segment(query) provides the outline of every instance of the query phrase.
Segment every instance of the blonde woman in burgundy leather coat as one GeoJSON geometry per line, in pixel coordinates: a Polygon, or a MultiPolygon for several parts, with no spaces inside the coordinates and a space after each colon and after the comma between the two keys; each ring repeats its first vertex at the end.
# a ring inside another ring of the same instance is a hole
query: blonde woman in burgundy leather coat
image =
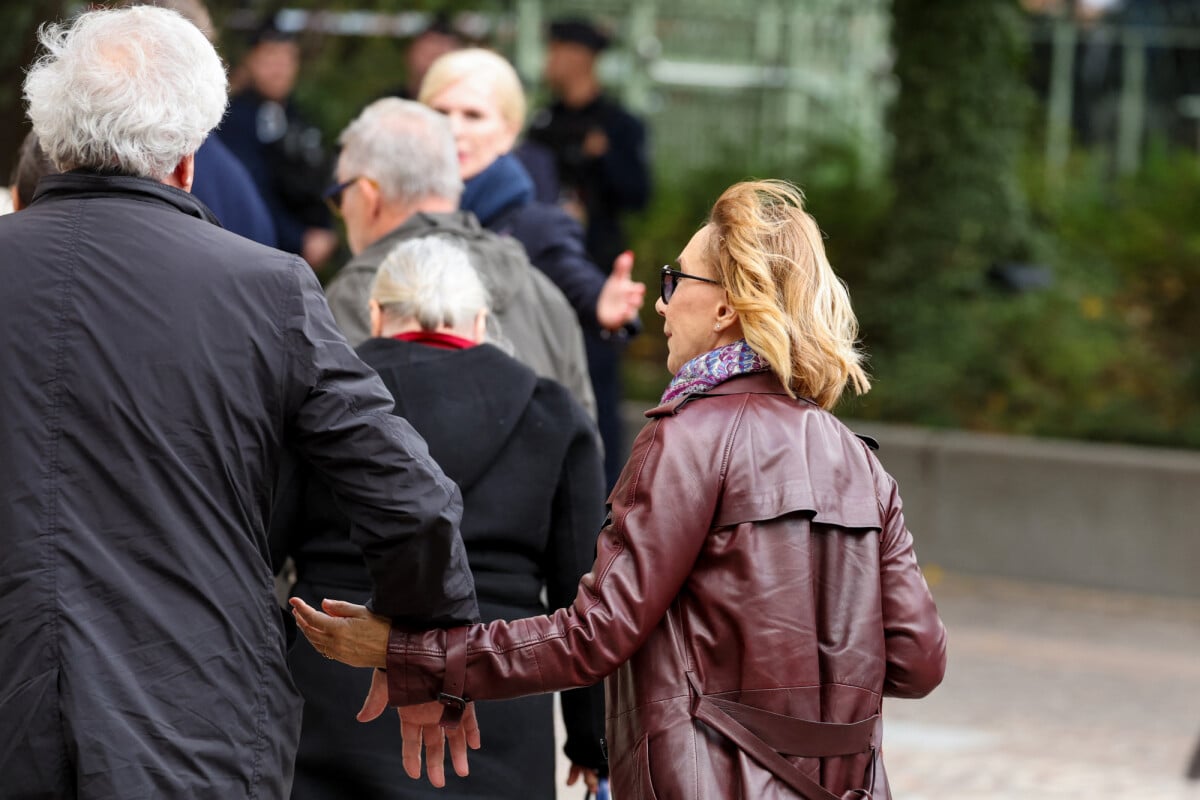
{"type": "Polygon", "coordinates": [[[846,291],[829,267],[816,223],[803,209],[799,190],[781,181],[736,184],[724,193],[672,268],[664,268],[657,311],[664,318],[673,380],[639,436],[611,499],[592,571],[581,580],[574,605],[550,616],[409,634],[358,606],[326,601],[324,613],[296,603],[300,625],[319,652],[354,665],[380,667],[362,716],[379,714],[386,704],[401,706],[407,770],[419,777],[422,739],[432,780],[441,779],[443,730],[448,728],[455,769],[465,769],[466,746],[479,744],[468,702],[559,690],[606,679],[608,752],[615,799],[803,798],[817,800],[890,797],[880,753],[882,697],[922,697],[942,681],[946,657],[944,628],[915,558],[895,483],[865,444],[829,413],[848,384],[861,394],[869,385],[856,348],[856,323],[846,291]]]}

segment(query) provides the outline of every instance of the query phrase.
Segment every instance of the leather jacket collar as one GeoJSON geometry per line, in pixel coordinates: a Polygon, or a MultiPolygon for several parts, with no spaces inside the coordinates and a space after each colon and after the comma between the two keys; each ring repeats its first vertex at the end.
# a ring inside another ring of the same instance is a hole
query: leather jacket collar
{"type": "Polygon", "coordinates": [[[759,372],[736,376],[717,385],[707,391],[683,396],[644,412],[646,417],[653,418],[675,415],[690,400],[697,398],[735,394],[787,394],[782,384],[773,372],[759,372]]]}

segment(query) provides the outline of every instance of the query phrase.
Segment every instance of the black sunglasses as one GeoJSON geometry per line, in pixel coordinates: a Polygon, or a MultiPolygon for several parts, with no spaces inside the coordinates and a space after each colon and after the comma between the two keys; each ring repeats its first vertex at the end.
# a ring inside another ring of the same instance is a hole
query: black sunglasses
{"type": "Polygon", "coordinates": [[[678,279],[686,278],[716,285],[721,285],[719,281],[690,274],[672,268],[668,265],[663,265],[660,275],[660,296],[664,304],[668,304],[676,289],[678,279]]]}
{"type": "Polygon", "coordinates": [[[330,187],[322,193],[322,197],[330,209],[336,216],[340,216],[343,196],[346,191],[358,181],[363,179],[367,176],[357,175],[343,182],[330,187]]]}

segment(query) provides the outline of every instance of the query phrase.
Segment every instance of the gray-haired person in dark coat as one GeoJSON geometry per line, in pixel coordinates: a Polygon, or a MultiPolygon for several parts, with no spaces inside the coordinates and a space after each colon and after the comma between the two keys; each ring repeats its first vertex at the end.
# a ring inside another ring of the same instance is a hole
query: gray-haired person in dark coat
{"type": "Polygon", "coordinates": [[[479,611],[460,533],[461,497],[412,428],[392,412],[392,399],[374,372],[360,361],[337,330],[313,273],[302,260],[226,232],[190,193],[194,153],[226,107],[226,79],[220,59],[200,31],[171,10],[139,7],[91,12],[41,33],[45,53],[27,74],[24,89],[34,130],[50,160],[64,173],[43,178],[28,209],[0,219],[0,651],[0,796],[24,798],[283,798],[290,790],[302,705],[286,667],[284,630],[273,592],[267,533],[281,451],[288,447],[308,462],[336,494],[373,581],[373,608],[406,624],[429,627],[476,619],[479,611]]]}
{"type": "MultiPolygon", "coordinates": [[[[357,350],[395,396],[396,408],[427,441],[432,455],[462,490],[464,505],[462,530],[484,620],[512,619],[569,606],[593,559],[597,532],[605,516],[601,453],[592,420],[567,389],[487,343],[488,293],[469,259],[468,241],[447,236],[423,236],[400,243],[382,260],[370,290],[369,337],[357,350]]],[[[373,676],[322,656],[304,639],[289,653],[289,665],[306,702],[292,800],[405,800],[430,799],[554,800],[555,743],[551,695],[480,705],[477,710],[484,747],[471,755],[469,777],[449,779],[441,790],[407,778],[402,763],[401,732],[392,714],[364,725],[354,719],[373,676]]],[[[282,494],[303,497],[303,510],[288,533],[298,578],[292,594],[308,602],[364,597],[370,588],[368,576],[348,537],[350,524],[319,477],[282,494]]],[[[604,687],[598,685],[562,694],[566,752],[575,773],[593,786],[603,766],[604,687]]]]}

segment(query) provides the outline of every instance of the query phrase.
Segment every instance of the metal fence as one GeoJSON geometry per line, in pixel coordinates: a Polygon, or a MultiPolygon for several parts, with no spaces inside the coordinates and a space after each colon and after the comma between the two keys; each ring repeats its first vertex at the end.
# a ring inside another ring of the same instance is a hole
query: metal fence
{"type": "Polygon", "coordinates": [[[748,166],[799,156],[811,143],[834,141],[856,149],[868,175],[883,170],[888,157],[885,111],[895,93],[889,40],[890,4],[887,0],[759,0],[736,3],[713,0],[642,1],[616,0],[517,0],[514,59],[521,74],[536,87],[543,49],[542,31],[547,20],[567,14],[585,15],[617,33],[617,45],[601,62],[601,74],[631,107],[645,116],[653,132],[653,148],[661,172],[707,165],[718,159],[739,159],[748,166]]]}
{"type": "MultiPolygon", "coordinates": [[[[719,159],[739,159],[748,167],[795,157],[815,142],[837,142],[858,152],[865,175],[878,174],[887,164],[889,138],[885,128],[886,108],[896,92],[890,46],[890,0],[640,0],[514,0],[504,12],[488,11],[455,14],[454,25],[474,38],[488,41],[510,57],[535,96],[540,90],[545,27],[550,20],[565,15],[585,16],[611,29],[617,42],[603,57],[599,68],[607,86],[650,124],[655,161],[662,173],[708,165],[719,159]]],[[[433,19],[429,12],[371,12],[283,9],[275,19],[282,29],[346,36],[412,37],[433,19]]],[[[229,14],[226,24],[235,29],[250,29],[258,22],[256,12],[246,8],[229,14]]]]}
{"type": "Polygon", "coordinates": [[[1200,27],[1189,25],[1136,24],[1127,22],[1085,23],[1063,19],[1033,23],[1033,81],[1044,102],[1046,176],[1052,183],[1061,180],[1073,147],[1081,147],[1111,153],[1114,168],[1120,175],[1138,172],[1150,141],[1200,149],[1200,27]]]}
{"type": "MultiPolygon", "coordinates": [[[[489,41],[510,56],[535,95],[539,92],[546,22],[562,15],[585,15],[614,31],[617,44],[601,59],[601,73],[609,87],[650,123],[654,153],[661,171],[684,170],[734,158],[749,166],[800,156],[814,142],[846,144],[857,152],[868,176],[885,170],[891,149],[885,114],[898,89],[893,72],[889,0],[602,0],[513,0],[504,10],[457,14],[454,24],[476,38],[489,41]]],[[[1042,17],[1032,19],[1031,81],[1042,101],[1047,177],[1054,182],[1063,174],[1074,146],[1111,152],[1117,172],[1137,172],[1149,141],[1164,140],[1200,149],[1200,19],[1189,24],[1164,24],[1154,20],[1093,22],[1042,17]]],[[[429,13],[315,12],[291,9],[280,13],[280,23],[286,28],[317,30],[337,35],[410,37],[429,23],[429,13]]],[[[252,27],[256,15],[246,10],[230,17],[233,27],[252,27]]]]}

